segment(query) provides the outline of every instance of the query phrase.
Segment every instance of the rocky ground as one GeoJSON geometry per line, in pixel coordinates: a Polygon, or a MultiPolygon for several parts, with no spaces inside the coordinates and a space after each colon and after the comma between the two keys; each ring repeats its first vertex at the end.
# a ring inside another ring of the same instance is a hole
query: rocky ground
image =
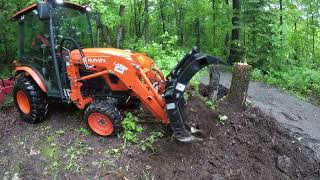
{"type": "Polygon", "coordinates": [[[304,145],[294,137],[273,118],[264,114],[260,109],[251,107],[244,110],[235,107],[223,100],[218,103],[205,103],[205,98],[193,94],[188,101],[185,111],[188,122],[202,129],[204,141],[200,143],[190,144],[181,144],[172,139],[169,132],[165,131],[163,126],[157,123],[150,123],[150,116],[139,114],[144,130],[135,144],[126,143],[119,137],[113,137],[105,138],[94,135],[87,129],[86,124],[81,118],[82,112],[78,111],[74,107],[53,106],[48,118],[43,124],[31,125],[21,122],[14,108],[10,105],[1,108],[0,115],[0,177],[6,179],[99,179],[103,178],[108,179],[116,177],[120,179],[320,179],[320,164],[313,151],[304,145]],[[150,140],[155,132],[163,134],[163,138],[155,137],[154,145],[150,140]]]}

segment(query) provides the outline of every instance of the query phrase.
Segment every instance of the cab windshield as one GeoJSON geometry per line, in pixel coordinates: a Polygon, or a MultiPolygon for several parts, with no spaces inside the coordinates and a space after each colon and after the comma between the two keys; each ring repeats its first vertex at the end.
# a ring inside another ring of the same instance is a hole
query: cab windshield
{"type": "Polygon", "coordinates": [[[73,38],[80,46],[81,47],[92,47],[93,45],[93,39],[91,25],[90,20],[88,14],[75,9],[63,7],[64,6],[60,7],[56,7],[52,12],[53,25],[53,29],[55,37],[56,44],[59,45],[59,44],[63,38],[68,38],[66,37],[73,38]]]}

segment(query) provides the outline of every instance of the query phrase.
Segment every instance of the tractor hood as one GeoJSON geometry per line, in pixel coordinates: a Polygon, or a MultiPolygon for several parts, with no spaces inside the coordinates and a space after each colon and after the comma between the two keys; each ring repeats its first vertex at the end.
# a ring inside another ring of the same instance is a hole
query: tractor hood
{"type": "MultiPolygon", "coordinates": [[[[129,60],[131,60],[132,56],[133,52],[132,54],[129,50],[124,50],[112,48],[87,48],[82,50],[85,56],[88,57],[119,57],[126,58],[129,60]]],[[[77,59],[81,58],[79,51],[80,50],[75,50],[71,52],[71,59],[77,59]]]]}
{"type": "MultiPolygon", "coordinates": [[[[128,50],[124,50],[112,48],[87,48],[82,50],[86,60],[89,64],[96,65],[100,63],[106,62],[106,61],[114,59],[119,58],[134,62],[136,64],[140,64],[142,68],[150,68],[154,63],[154,61],[150,58],[145,55],[147,54],[137,53],[132,53],[128,50]]],[[[77,63],[81,58],[82,60],[79,50],[72,50],[70,58],[73,63],[77,63]]]]}

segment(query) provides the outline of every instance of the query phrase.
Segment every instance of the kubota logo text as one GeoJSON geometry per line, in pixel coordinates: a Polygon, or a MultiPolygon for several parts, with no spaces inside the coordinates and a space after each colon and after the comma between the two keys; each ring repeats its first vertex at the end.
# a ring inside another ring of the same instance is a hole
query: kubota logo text
{"type": "Polygon", "coordinates": [[[106,59],[100,58],[86,58],[86,57],[82,59],[86,68],[86,69],[90,69],[94,67],[94,65],[90,65],[89,63],[105,63],[106,61],[106,59]]]}

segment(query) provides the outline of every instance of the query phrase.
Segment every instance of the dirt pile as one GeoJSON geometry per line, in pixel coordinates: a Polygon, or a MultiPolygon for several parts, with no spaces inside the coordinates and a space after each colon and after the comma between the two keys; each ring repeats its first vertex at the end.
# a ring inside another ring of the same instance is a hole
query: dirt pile
{"type": "Polygon", "coordinates": [[[254,108],[250,108],[245,111],[238,110],[232,107],[226,102],[220,102],[219,107],[219,113],[208,108],[200,97],[193,97],[188,103],[186,107],[186,116],[190,122],[201,128],[208,137],[204,142],[195,144],[181,144],[169,138],[163,139],[157,144],[158,152],[155,154],[148,154],[132,155],[128,157],[124,155],[121,162],[131,159],[132,164],[131,169],[131,176],[137,177],[140,172],[141,175],[141,167],[152,167],[150,172],[155,179],[261,179],[316,179],[320,178],[319,169],[320,165],[318,160],[314,158],[313,154],[285,132],[274,119],[266,116],[258,109],[254,108]],[[218,122],[218,114],[227,116],[229,119],[224,122],[218,122]]]}
{"type": "MultiPolygon", "coordinates": [[[[118,137],[103,138],[87,132],[85,122],[80,118],[81,112],[65,108],[54,108],[49,117],[43,124],[31,125],[20,122],[17,114],[13,107],[1,109],[0,114],[0,180],[4,177],[10,179],[16,176],[22,179],[49,179],[53,177],[60,179],[85,179],[89,178],[100,179],[115,172],[129,179],[260,179],[320,179],[319,162],[310,151],[303,146],[295,139],[290,137],[275,120],[263,114],[259,109],[249,108],[244,111],[231,106],[228,102],[219,102],[217,110],[209,109],[200,96],[193,96],[187,103],[185,109],[188,122],[202,129],[205,135],[205,139],[202,143],[188,144],[177,143],[170,135],[156,141],[155,151],[142,151],[140,144],[131,144],[124,146],[124,142],[118,137]],[[228,116],[227,120],[219,122],[219,116],[228,116]]],[[[146,138],[155,130],[161,129],[162,125],[155,123],[144,123],[144,131],[141,138],[146,138]]],[[[150,117],[146,116],[143,120],[149,122],[150,117]]]]}

